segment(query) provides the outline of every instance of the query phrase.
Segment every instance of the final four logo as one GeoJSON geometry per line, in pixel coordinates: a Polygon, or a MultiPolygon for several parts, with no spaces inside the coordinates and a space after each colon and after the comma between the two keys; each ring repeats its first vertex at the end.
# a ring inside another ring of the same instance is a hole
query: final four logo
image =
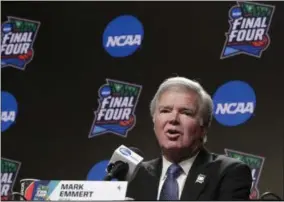
{"type": "Polygon", "coordinates": [[[250,197],[251,200],[259,199],[259,195],[260,197],[258,186],[259,180],[262,170],[265,158],[260,156],[257,156],[255,155],[242,152],[229,149],[225,149],[225,154],[230,157],[237,159],[244,162],[246,164],[251,168],[252,180],[253,180],[252,183],[250,197]]]}
{"type": "Polygon", "coordinates": [[[89,136],[91,138],[102,134],[109,133],[109,132],[123,137],[126,137],[129,130],[133,128],[136,122],[135,113],[134,115],[135,109],[143,86],[138,85],[110,79],[106,79],[107,83],[100,88],[98,92],[99,94],[99,107],[95,113],[95,117],[89,136]]]}
{"type": "Polygon", "coordinates": [[[40,25],[40,22],[14,17],[8,17],[8,21],[3,23],[1,29],[2,34],[1,41],[1,68],[9,66],[22,70],[24,70],[27,64],[30,63],[33,58],[34,53],[33,48],[33,44],[36,38],[37,33],[40,25]]]}
{"type": "Polygon", "coordinates": [[[221,56],[221,59],[227,58],[236,55],[240,54],[244,54],[260,58],[263,51],[266,50],[270,43],[270,39],[268,33],[270,26],[275,7],[273,6],[251,2],[239,2],[229,10],[229,18],[230,28],[226,35],[226,39],[221,56]]]}
{"type": "Polygon", "coordinates": [[[14,186],[21,164],[20,162],[5,158],[2,157],[1,160],[1,201],[4,201],[9,200],[9,196],[13,191],[14,186]]]}

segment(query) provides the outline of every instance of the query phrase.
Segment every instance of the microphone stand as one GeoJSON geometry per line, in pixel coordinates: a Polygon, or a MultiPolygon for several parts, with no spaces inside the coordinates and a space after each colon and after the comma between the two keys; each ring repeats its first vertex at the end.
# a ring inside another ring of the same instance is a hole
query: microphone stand
{"type": "Polygon", "coordinates": [[[273,200],[282,201],[282,199],[277,195],[271,192],[267,192],[263,193],[260,197],[260,200],[273,200]],[[264,199],[268,196],[272,196],[274,198],[276,199],[264,199]]]}
{"type": "MultiPolygon", "coordinates": [[[[18,192],[13,192],[11,195],[11,200],[14,201],[15,200],[15,196],[20,196],[18,197],[22,198],[23,201],[28,201],[25,197],[25,196],[18,192]]],[[[16,201],[18,201],[17,199],[16,201]]]]}

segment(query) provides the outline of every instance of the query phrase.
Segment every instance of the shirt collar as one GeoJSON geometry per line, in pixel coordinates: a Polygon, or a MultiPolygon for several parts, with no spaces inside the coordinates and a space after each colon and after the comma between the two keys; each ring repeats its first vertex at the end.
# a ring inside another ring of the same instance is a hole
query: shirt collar
{"type": "MultiPolygon", "coordinates": [[[[190,158],[184,160],[179,163],[179,165],[180,165],[182,169],[184,174],[187,176],[193,163],[197,156],[199,152],[197,154],[190,158]]],[[[164,179],[166,177],[166,173],[170,165],[171,165],[173,164],[169,161],[163,156],[162,159],[162,168],[161,179],[164,179]]]]}

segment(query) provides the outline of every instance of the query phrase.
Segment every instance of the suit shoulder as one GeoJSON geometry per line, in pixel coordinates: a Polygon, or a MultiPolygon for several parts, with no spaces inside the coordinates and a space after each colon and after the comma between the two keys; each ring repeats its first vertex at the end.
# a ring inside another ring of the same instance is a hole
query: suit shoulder
{"type": "Polygon", "coordinates": [[[213,159],[212,163],[215,163],[220,164],[220,165],[222,169],[223,170],[234,167],[241,167],[246,169],[250,169],[249,166],[240,160],[230,157],[224,155],[214,154],[212,152],[213,159]]]}
{"type": "Polygon", "coordinates": [[[155,158],[157,159],[154,159],[147,161],[141,163],[141,168],[148,171],[149,172],[151,172],[155,170],[156,168],[157,170],[158,163],[159,165],[161,159],[159,158],[155,158]]]}
{"type": "Polygon", "coordinates": [[[142,162],[141,166],[143,167],[146,167],[151,166],[156,164],[159,159],[160,158],[157,158],[143,162],[142,162]]]}

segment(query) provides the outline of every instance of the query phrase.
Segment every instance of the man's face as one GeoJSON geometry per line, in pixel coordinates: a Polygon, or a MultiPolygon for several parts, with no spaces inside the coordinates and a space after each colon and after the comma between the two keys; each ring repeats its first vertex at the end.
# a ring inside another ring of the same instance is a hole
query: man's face
{"type": "Polygon", "coordinates": [[[198,110],[198,94],[192,91],[178,91],[168,90],[161,95],[156,107],[153,119],[154,121],[154,128],[157,139],[163,151],[170,151],[174,152],[187,151],[194,150],[196,146],[201,143],[201,137],[204,135],[202,127],[200,126],[198,110]]]}

